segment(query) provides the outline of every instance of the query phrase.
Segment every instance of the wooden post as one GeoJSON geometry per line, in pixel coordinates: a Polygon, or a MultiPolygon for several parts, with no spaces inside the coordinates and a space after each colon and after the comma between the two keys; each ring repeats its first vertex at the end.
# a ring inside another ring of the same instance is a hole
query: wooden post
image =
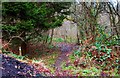
{"type": "Polygon", "coordinates": [[[27,45],[24,41],[23,43],[22,41],[21,48],[22,55],[24,55],[28,53],[27,50],[27,45]]]}
{"type": "Polygon", "coordinates": [[[19,55],[22,56],[21,47],[20,45],[19,48],[19,55]]]}

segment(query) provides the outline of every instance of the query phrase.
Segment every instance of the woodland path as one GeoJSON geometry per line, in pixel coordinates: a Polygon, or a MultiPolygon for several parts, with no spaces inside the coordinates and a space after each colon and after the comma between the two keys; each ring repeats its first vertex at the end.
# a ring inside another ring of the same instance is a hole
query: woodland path
{"type": "Polygon", "coordinates": [[[69,58],[68,60],[69,55],[73,52],[73,48],[74,50],[77,46],[75,44],[71,44],[67,43],[69,44],[63,43],[59,43],[58,46],[59,47],[61,52],[57,59],[56,58],[55,64],[54,64],[56,68],[56,72],[59,71],[61,71],[61,66],[63,61],[64,62],[69,63],[69,58]]]}

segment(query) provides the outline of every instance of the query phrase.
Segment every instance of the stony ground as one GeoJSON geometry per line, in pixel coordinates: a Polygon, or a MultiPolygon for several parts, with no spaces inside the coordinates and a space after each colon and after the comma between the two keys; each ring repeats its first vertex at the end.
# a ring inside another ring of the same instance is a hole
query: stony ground
{"type": "Polygon", "coordinates": [[[1,66],[2,72],[2,77],[13,77],[14,76],[18,78],[21,77],[42,77],[42,75],[33,67],[35,66],[29,65],[26,63],[21,62],[17,60],[16,59],[3,54],[0,54],[1,57],[2,55],[2,68],[1,66]]]}

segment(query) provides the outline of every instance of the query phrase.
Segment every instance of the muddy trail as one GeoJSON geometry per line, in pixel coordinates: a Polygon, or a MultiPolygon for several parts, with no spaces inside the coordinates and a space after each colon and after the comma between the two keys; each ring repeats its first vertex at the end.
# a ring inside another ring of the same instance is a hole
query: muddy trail
{"type": "Polygon", "coordinates": [[[61,52],[57,59],[56,60],[54,66],[55,64],[56,71],[61,71],[61,68],[62,62],[66,62],[67,65],[69,62],[69,58],[68,60],[69,55],[73,53],[73,50],[78,48],[78,46],[74,44],[60,43],[59,42],[58,47],[59,47],[61,52]]]}

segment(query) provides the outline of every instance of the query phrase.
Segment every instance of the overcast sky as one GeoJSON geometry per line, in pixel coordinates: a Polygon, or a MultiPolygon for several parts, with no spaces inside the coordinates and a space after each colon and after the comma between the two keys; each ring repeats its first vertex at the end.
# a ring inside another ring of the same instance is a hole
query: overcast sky
{"type": "Polygon", "coordinates": [[[118,1],[120,1],[120,0],[76,0],[76,2],[82,2],[89,1],[93,1],[104,2],[108,2],[108,1],[116,3],[118,1]]]}
{"type": "Polygon", "coordinates": [[[76,0],[76,2],[79,2],[77,3],[84,1],[95,1],[104,2],[102,1],[107,2],[108,2],[108,1],[114,4],[114,7],[117,3],[117,1],[120,2],[120,0],[76,0]]]}

